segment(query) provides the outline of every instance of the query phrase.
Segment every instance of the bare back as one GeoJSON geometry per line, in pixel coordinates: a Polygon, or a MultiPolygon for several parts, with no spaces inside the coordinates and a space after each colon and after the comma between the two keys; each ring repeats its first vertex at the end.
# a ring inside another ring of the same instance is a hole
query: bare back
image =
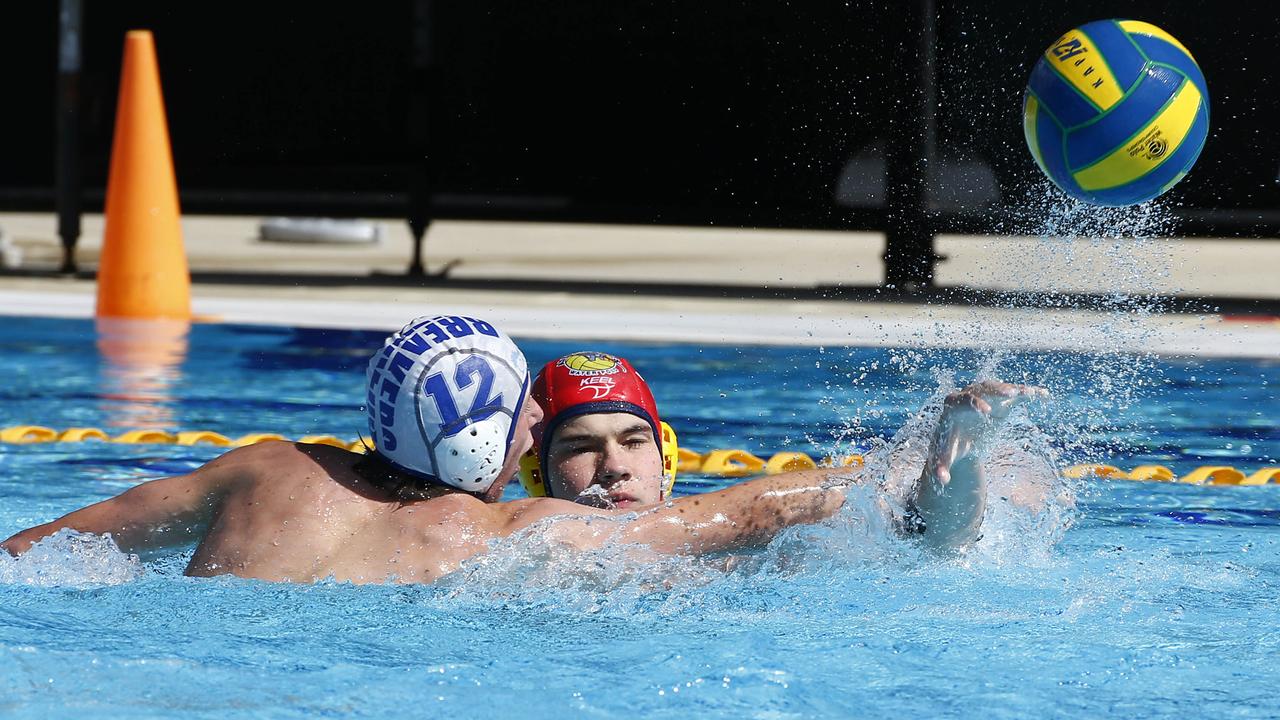
{"type": "Polygon", "coordinates": [[[0,548],[15,555],[28,551],[32,544],[62,529],[112,536],[121,549],[128,552],[198,542],[186,574],[200,576],[228,574],[273,581],[311,582],[328,578],[359,583],[398,582],[429,583],[459,568],[466,559],[486,550],[488,541],[503,530],[497,513],[476,497],[444,487],[428,491],[424,499],[404,501],[362,477],[355,467],[364,456],[338,448],[283,442],[266,442],[230,451],[189,474],[145,482],[117,496],[80,509],[48,523],[29,528],[0,543],[0,548]]]}
{"type": "Polygon", "coordinates": [[[527,529],[536,532],[536,542],[561,544],[585,550],[611,543],[643,545],[658,553],[709,553],[767,540],[780,528],[800,522],[815,522],[834,513],[844,499],[822,470],[767,477],[701,496],[687,497],[642,509],[614,510],[589,507],[549,497],[490,503],[444,486],[428,491],[423,499],[404,501],[365,478],[355,468],[363,456],[327,446],[268,442],[231,451],[190,474],[146,482],[119,495],[14,535],[0,545],[15,556],[60,529],[111,535],[123,551],[163,547],[195,540],[198,544],[186,573],[199,576],[229,574],[271,581],[311,582],[328,578],[359,583],[430,583],[462,567],[467,560],[488,551],[494,542],[527,529]]]}
{"type": "Polygon", "coordinates": [[[267,580],[305,582],[328,578],[359,583],[389,581],[429,583],[458,568],[462,561],[484,550],[489,534],[485,504],[470,495],[443,489],[438,497],[404,502],[364,479],[352,468],[362,456],[327,446],[272,443],[259,446],[249,475],[231,483],[216,505],[207,531],[186,571],[190,575],[206,576],[228,573],[267,580]]]}

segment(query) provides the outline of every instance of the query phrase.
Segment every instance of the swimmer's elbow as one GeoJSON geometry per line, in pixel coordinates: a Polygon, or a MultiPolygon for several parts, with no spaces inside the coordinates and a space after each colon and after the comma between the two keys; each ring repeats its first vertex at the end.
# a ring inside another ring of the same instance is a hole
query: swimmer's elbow
{"type": "Polygon", "coordinates": [[[13,557],[17,557],[28,551],[35,543],[53,533],[57,528],[51,528],[52,522],[21,531],[0,543],[0,548],[13,557]]]}
{"type": "Polygon", "coordinates": [[[16,539],[16,535],[0,543],[0,548],[10,555],[12,557],[16,557],[26,550],[26,548],[19,545],[16,539]]]}

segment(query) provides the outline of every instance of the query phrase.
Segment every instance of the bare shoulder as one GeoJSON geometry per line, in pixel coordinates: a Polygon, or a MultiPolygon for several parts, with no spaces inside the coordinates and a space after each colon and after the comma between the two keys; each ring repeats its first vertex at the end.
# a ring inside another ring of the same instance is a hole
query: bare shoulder
{"type": "Polygon", "coordinates": [[[294,443],[272,440],[236,448],[225,453],[205,465],[206,468],[236,468],[242,470],[266,469],[269,465],[277,463],[293,463],[302,461],[307,458],[296,448],[294,443]]]}
{"type": "Polygon", "coordinates": [[[487,517],[492,514],[492,506],[469,494],[461,492],[452,492],[421,502],[420,505],[430,508],[432,513],[445,516],[473,517],[478,519],[487,517]]]}
{"type": "Polygon", "coordinates": [[[505,522],[532,522],[545,517],[563,514],[579,514],[581,509],[588,507],[569,501],[545,497],[519,499],[501,503],[497,505],[505,522]]]}
{"type": "Polygon", "coordinates": [[[397,506],[390,516],[398,521],[399,527],[417,537],[424,547],[434,548],[433,555],[437,559],[454,555],[469,556],[483,549],[485,543],[502,536],[502,525],[495,517],[493,506],[461,491],[425,500],[410,501],[397,506]]]}
{"type": "Polygon", "coordinates": [[[499,516],[495,519],[500,525],[504,534],[514,533],[542,520],[553,517],[576,518],[580,519],[601,516],[618,515],[619,511],[608,510],[584,505],[561,499],[542,497],[523,499],[502,503],[493,507],[499,516]]]}
{"type": "Polygon", "coordinates": [[[502,523],[501,513],[495,511],[495,506],[463,492],[454,492],[426,500],[412,501],[401,506],[396,512],[420,533],[435,539],[443,533],[455,541],[470,540],[484,541],[501,533],[502,523]]]}
{"type": "Polygon", "coordinates": [[[223,468],[234,471],[247,478],[256,479],[268,479],[277,483],[286,481],[292,478],[300,479],[323,474],[334,478],[348,473],[361,456],[341,448],[273,440],[262,442],[232,450],[208,464],[206,468],[223,468]]]}

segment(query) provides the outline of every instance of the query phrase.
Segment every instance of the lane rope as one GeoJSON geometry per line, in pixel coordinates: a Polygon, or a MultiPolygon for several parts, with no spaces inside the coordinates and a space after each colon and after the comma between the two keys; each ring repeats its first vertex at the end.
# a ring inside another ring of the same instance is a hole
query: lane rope
{"type": "MultiPolygon", "coordinates": [[[[221,447],[239,447],[270,440],[288,441],[288,437],[275,433],[252,433],[233,438],[214,431],[204,430],[171,432],[151,429],[127,430],[115,435],[94,427],[73,427],[61,431],[39,425],[18,425],[0,429],[0,442],[11,444],[63,442],[104,442],[130,444],[146,444],[209,445],[221,447]]],[[[728,477],[772,474],[823,467],[855,467],[865,464],[861,454],[826,457],[816,460],[804,452],[787,451],[774,453],[766,459],[742,449],[715,449],[704,453],[680,447],[678,473],[728,477]]],[[[1071,479],[1123,480],[1209,485],[1257,485],[1280,484],[1280,467],[1262,467],[1251,473],[1223,465],[1200,466],[1180,476],[1164,465],[1139,465],[1128,471],[1107,464],[1085,463],[1070,466],[1062,470],[1062,476],[1071,479]]],[[[297,442],[335,446],[355,452],[365,452],[365,445],[361,440],[350,441],[331,435],[308,435],[298,438],[297,442]]]]}

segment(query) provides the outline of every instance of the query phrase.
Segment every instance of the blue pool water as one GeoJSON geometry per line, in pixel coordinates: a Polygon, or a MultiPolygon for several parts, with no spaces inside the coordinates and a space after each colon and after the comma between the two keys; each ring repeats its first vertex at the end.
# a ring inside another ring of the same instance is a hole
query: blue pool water
{"type": "MultiPolygon", "coordinates": [[[[1274,716],[1280,625],[1273,619],[1280,576],[1280,487],[1218,488],[1136,483],[1065,484],[1043,469],[1078,461],[1167,464],[1180,473],[1209,462],[1249,469],[1278,464],[1280,436],[1275,423],[1277,362],[1170,360],[1134,357],[826,348],[739,348],[591,343],[628,356],[653,384],[665,416],[689,448],[740,447],[763,455],[775,451],[900,453],[913,431],[894,435],[951,383],[986,374],[1047,385],[1056,398],[1015,422],[994,454],[1004,471],[1048,480],[1063,498],[1037,517],[995,497],[982,542],[961,557],[939,559],[892,537],[868,490],[853,491],[846,513],[826,525],[793,529],[724,572],[714,561],[678,559],[637,567],[611,555],[559,557],[527,548],[501,549],[472,571],[434,586],[293,585],[182,577],[183,556],[131,558],[92,538],[58,538],[17,561],[0,556],[0,717],[197,717],[556,717],[565,716],[923,717],[1274,716]]],[[[170,370],[124,371],[98,359],[91,322],[0,318],[0,425],[208,428],[231,436],[256,431],[353,437],[362,430],[363,361],[383,334],[203,325],[193,328],[186,360],[170,370]]],[[[0,446],[0,537],[118,492],[146,478],[186,471],[217,455],[214,447],[80,443],[0,446]]],[[[534,366],[582,344],[523,341],[534,366]]],[[[705,492],[731,481],[683,477],[678,492],[705,492]]]]}

